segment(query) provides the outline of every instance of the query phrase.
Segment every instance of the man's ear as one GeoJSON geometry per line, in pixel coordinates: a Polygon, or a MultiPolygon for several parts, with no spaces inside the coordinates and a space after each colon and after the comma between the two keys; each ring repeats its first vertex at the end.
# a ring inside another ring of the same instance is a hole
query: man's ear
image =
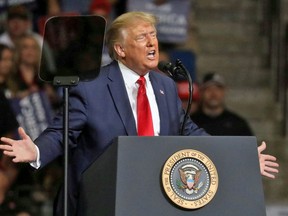
{"type": "Polygon", "coordinates": [[[119,57],[123,58],[127,55],[125,55],[125,51],[121,44],[118,44],[118,43],[114,45],[114,49],[119,57]]]}

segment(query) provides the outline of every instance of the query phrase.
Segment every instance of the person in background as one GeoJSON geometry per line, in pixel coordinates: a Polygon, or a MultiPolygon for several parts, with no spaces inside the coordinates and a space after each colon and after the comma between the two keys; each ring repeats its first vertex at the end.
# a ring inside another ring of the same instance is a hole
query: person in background
{"type": "Polygon", "coordinates": [[[15,72],[11,78],[10,83],[10,87],[14,96],[19,98],[23,98],[34,92],[42,90],[46,93],[52,106],[57,108],[59,101],[59,99],[53,88],[50,84],[46,84],[41,81],[38,76],[41,51],[39,46],[35,38],[30,35],[26,35],[21,38],[18,42],[16,48],[16,63],[17,67],[15,72]]]}
{"type": "MultiPolygon", "coordinates": [[[[11,73],[13,64],[13,51],[7,45],[0,44],[0,136],[6,136],[12,138],[17,138],[17,133],[18,123],[8,100],[9,94],[6,82],[8,78],[11,73]]],[[[18,170],[16,165],[12,162],[10,158],[4,155],[0,154],[0,206],[4,202],[6,193],[14,182],[18,174],[18,170]]]]}
{"type": "Polygon", "coordinates": [[[6,27],[6,31],[0,35],[0,43],[6,44],[8,46],[12,48],[14,48],[19,40],[24,36],[27,35],[32,35],[37,41],[40,47],[41,47],[43,42],[43,38],[38,34],[32,31],[31,32],[32,24],[31,17],[26,7],[22,5],[16,5],[8,8],[7,13],[6,27]]]}
{"type": "Polygon", "coordinates": [[[30,36],[34,38],[37,42],[38,46],[40,47],[40,51],[42,51],[42,47],[43,43],[46,45],[44,46],[43,47],[43,58],[47,67],[51,67],[55,64],[53,59],[51,50],[48,44],[45,42],[43,42],[43,37],[39,34],[35,32],[32,31],[32,22],[31,15],[28,9],[23,5],[14,5],[10,7],[9,7],[7,11],[6,30],[5,32],[0,35],[0,43],[6,44],[8,46],[12,48],[16,48],[17,44],[22,38],[26,36],[30,36]]]}
{"type": "Polygon", "coordinates": [[[40,57],[40,48],[37,42],[34,37],[30,36],[24,36],[17,42],[16,51],[17,55],[16,64],[16,70],[12,78],[14,82],[15,86],[11,87],[16,97],[22,98],[34,92],[39,90],[42,86],[42,81],[41,83],[38,77],[38,73],[40,57]]]}
{"type": "Polygon", "coordinates": [[[14,61],[14,52],[11,48],[4,44],[1,44],[0,42],[0,90],[5,96],[7,98],[11,96],[11,94],[7,86],[7,81],[12,74],[13,67],[14,61]]]}
{"type": "Polygon", "coordinates": [[[223,77],[218,74],[214,73],[209,73],[204,76],[203,81],[200,87],[201,97],[200,107],[198,111],[191,115],[192,120],[198,125],[206,130],[209,134],[214,135],[237,136],[249,136],[254,135],[246,120],[237,114],[231,111],[227,108],[225,104],[225,100],[226,86],[223,77]]]}

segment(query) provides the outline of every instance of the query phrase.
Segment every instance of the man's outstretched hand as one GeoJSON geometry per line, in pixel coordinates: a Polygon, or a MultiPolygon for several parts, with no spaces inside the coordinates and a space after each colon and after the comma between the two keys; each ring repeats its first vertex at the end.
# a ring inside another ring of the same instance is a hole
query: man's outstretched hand
{"type": "Polygon", "coordinates": [[[263,142],[262,143],[258,148],[258,154],[259,158],[261,175],[270,178],[274,179],[275,178],[275,174],[278,173],[278,169],[279,165],[276,161],[277,160],[274,156],[263,154],[262,153],[266,148],[266,144],[267,143],[263,142]]]}
{"type": "Polygon", "coordinates": [[[29,136],[25,133],[24,129],[20,127],[18,130],[19,134],[20,135],[22,139],[18,140],[14,140],[6,137],[1,137],[0,151],[1,150],[3,150],[4,155],[6,155],[13,158],[12,161],[16,163],[23,162],[32,162],[36,161],[37,157],[37,152],[35,144],[33,142],[29,136]]]}

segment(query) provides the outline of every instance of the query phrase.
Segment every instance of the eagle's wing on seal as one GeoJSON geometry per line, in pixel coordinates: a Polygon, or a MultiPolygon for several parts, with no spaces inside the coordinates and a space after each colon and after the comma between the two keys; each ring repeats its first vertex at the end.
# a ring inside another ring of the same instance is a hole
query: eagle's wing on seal
{"type": "Polygon", "coordinates": [[[198,172],[197,170],[194,178],[195,182],[195,185],[198,185],[198,181],[199,182],[202,171],[200,170],[198,170],[198,172]]]}
{"type": "Polygon", "coordinates": [[[186,176],[183,169],[179,168],[179,172],[182,183],[186,186],[187,186],[187,181],[186,176]]]}

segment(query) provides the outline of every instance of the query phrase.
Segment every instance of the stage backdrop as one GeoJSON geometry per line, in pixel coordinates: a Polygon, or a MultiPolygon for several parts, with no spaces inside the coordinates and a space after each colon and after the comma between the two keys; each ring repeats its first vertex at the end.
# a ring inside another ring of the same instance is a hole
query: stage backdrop
{"type": "Polygon", "coordinates": [[[188,25],[188,20],[189,12],[191,8],[191,0],[167,0],[164,4],[157,5],[154,0],[147,0],[143,1],[135,0],[128,0],[128,11],[143,11],[151,13],[157,16],[159,20],[157,27],[158,34],[158,38],[160,42],[174,43],[179,43],[183,42],[187,39],[188,25]]]}

